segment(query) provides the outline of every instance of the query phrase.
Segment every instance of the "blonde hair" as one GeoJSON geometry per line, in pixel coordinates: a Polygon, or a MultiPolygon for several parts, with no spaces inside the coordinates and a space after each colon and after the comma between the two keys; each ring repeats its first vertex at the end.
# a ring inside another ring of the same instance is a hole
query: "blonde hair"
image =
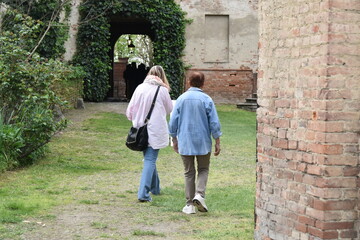
{"type": "Polygon", "coordinates": [[[159,77],[164,83],[164,84],[170,88],[169,82],[168,82],[165,72],[161,66],[160,65],[156,65],[152,67],[151,68],[148,73],[148,75],[153,75],[159,77]]]}

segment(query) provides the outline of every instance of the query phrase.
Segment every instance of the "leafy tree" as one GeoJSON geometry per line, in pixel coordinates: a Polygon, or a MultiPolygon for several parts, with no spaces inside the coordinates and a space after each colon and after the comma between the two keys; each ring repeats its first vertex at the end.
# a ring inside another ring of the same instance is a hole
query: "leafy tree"
{"type": "Polygon", "coordinates": [[[152,66],[153,64],[153,52],[151,39],[146,35],[122,35],[118,40],[115,45],[114,56],[115,60],[121,57],[125,57],[129,58],[129,62],[133,62],[142,63],[146,65],[147,66],[152,66]],[[131,49],[127,46],[129,46],[129,40],[130,38],[135,46],[135,49],[131,49]]]}
{"type": "Polygon", "coordinates": [[[83,74],[82,70],[65,64],[58,60],[44,58],[37,53],[33,52],[33,46],[39,44],[38,37],[41,30],[42,22],[38,20],[36,21],[16,10],[8,10],[4,22],[8,24],[11,20],[12,28],[9,24],[0,31],[0,171],[18,166],[26,165],[33,162],[44,154],[44,147],[55,133],[66,126],[66,120],[56,119],[54,110],[56,106],[64,106],[65,102],[61,100],[54,90],[56,83],[64,81],[78,81],[82,78],[83,74]]]}
{"type": "MultiPolygon", "coordinates": [[[[36,37],[30,42],[28,42],[28,48],[30,48],[30,53],[27,57],[31,57],[36,52],[42,56],[48,58],[61,58],[65,51],[64,44],[68,36],[67,34],[69,27],[67,24],[61,22],[60,19],[61,14],[63,11],[66,19],[70,13],[71,0],[43,0],[39,1],[31,0],[33,1],[17,0],[2,0],[9,8],[16,9],[19,14],[23,14],[37,21],[37,24],[39,32],[35,33],[36,37]]],[[[13,22],[11,16],[6,16],[2,23],[2,29],[13,29],[13,22]]]]}

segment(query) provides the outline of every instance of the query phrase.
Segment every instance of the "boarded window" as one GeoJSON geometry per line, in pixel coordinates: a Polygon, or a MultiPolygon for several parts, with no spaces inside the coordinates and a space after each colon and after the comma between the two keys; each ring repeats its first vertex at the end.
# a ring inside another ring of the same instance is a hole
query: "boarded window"
{"type": "Polygon", "coordinates": [[[229,56],[229,15],[205,15],[205,62],[228,62],[229,56]]]}

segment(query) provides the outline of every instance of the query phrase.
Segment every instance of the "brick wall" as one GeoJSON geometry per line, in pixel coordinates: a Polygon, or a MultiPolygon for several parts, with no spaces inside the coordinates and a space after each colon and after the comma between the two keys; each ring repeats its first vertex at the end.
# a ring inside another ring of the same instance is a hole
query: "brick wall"
{"type": "Polygon", "coordinates": [[[360,162],[359,158],[360,108],[360,0],[275,0],[269,1],[259,0],[260,33],[259,48],[258,100],[258,149],[256,205],[256,220],[255,239],[360,239],[360,185],[359,174],[360,162]]]}
{"type": "Polygon", "coordinates": [[[122,100],[126,99],[126,82],[123,76],[124,72],[126,69],[127,61],[128,63],[128,58],[121,58],[120,57],[119,62],[114,62],[113,65],[113,98],[118,100],[122,100]]]}
{"type": "MultiPolygon", "coordinates": [[[[186,72],[187,77],[191,72],[196,71],[200,71],[204,73],[205,77],[205,82],[203,90],[213,99],[215,103],[224,103],[235,104],[243,102],[247,98],[251,96],[254,90],[253,77],[253,73],[251,69],[246,68],[244,69],[191,69],[186,72]]],[[[189,84],[186,80],[185,90],[189,88],[189,84]]]]}

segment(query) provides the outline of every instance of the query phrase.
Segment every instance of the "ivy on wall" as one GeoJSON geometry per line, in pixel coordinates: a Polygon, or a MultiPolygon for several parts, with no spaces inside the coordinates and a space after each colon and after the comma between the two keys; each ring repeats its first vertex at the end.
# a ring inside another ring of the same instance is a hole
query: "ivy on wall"
{"type": "Polygon", "coordinates": [[[84,96],[86,100],[95,101],[100,101],[104,100],[109,89],[109,72],[111,69],[111,60],[109,54],[111,48],[110,44],[110,22],[109,17],[112,15],[128,17],[140,17],[151,23],[151,29],[154,33],[153,45],[154,55],[154,64],[163,66],[166,73],[172,89],[171,95],[174,99],[181,94],[185,66],[181,59],[183,50],[185,46],[185,27],[188,22],[185,18],[185,14],[177,4],[171,0],[86,0],[80,7],[80,16],[82,24],[80,25],[77,40],[77,53],[73,62],[82,65],[87,74],[84,83],[84,96]]]}
{"type": "MultiPolygon", "coordinates": [[[[45,34],[43,41],[39,45],[36,51],[38,53],[43,57],[48,58],[61,58],[65,51],[64,44],[68,36],[69,26],[60,22],[60,17],[61,13],[64,13],[64,22],[69,17],[71,4],[70,0],[59,1],[57,0],[28,1],[22,0],[1,0],[6,4],[38,21],[41,31],[38,36],[45,34]],[[45,32],[49,25],[50,27],[47,32],[45,32]]],[[[3,27],[11,29],[13,27],[10,21],[7,27],[6,25],[3,27]]],[[[35,48],[37,42],[34,41],[34,45],[28,46],[31,51],[31,48],[35,48]]]]}

